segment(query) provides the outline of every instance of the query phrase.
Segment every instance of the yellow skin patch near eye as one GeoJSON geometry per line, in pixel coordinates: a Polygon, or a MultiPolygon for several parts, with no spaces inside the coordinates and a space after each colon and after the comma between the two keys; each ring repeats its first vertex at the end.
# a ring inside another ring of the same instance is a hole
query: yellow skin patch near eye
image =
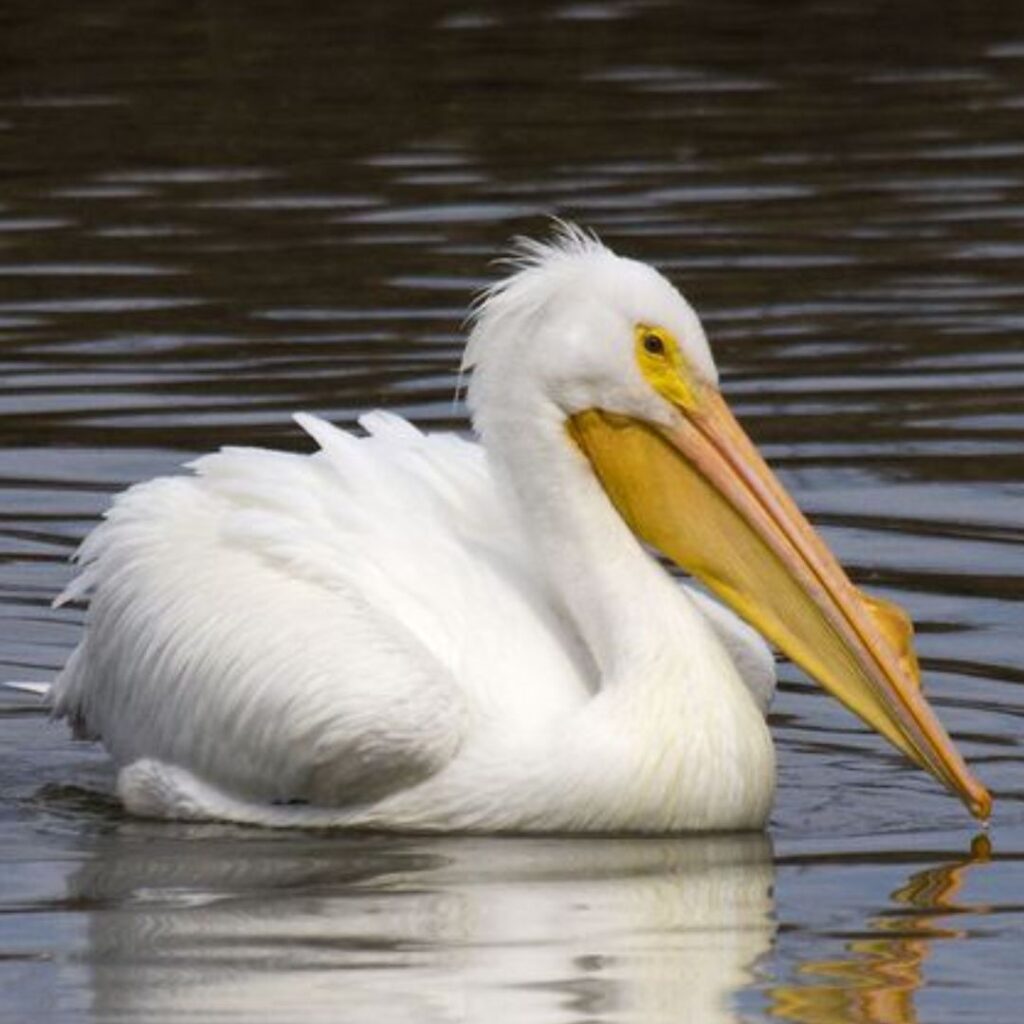
{"type": "Polygon", "coordinates": [[[641,372],[654,389],[670,402],[685,409],[696,410],[698,403],[697,386],[683,357],[676,339],[666,330],[645,324],[638,324],[634,330],[636,358],[641,372]]]}

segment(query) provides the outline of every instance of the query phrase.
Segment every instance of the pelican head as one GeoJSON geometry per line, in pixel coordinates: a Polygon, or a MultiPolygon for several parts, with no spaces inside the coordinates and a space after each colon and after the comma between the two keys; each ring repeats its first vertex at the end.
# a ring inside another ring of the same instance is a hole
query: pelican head
{"type": "Polygon", "coordinates": [[[563,225],[550,243],[523,242],[513,260],[515,272],[484,295],[467,350],[465,368],[474,370],[469,396],[477,426],[484,437],[538,418],[559,424],[566,442],[588,461],[611,503],[635,534],[700,580],[835,697],[963,800],[975,816],[988,818],[992,797],[972,775],[923,695],[909,620],[902,608],[858,591],[768,467],[730,411],[719,390],[717,370],[698,316],[673,286],[649,266],[615,255],[593,236],[563,225]]]}

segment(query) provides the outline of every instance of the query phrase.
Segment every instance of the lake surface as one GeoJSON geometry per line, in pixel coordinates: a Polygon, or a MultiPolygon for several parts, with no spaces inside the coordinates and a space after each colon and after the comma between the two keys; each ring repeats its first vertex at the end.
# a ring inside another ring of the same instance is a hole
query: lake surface
{"type": "Polygon", "coordinates": [[[0,1021],[532,1021],[1019,1022],[1024,990],[1024,12],[1018,2],[868,4],[663,2],[285,4],[5,3],[0,13],[0,358],[1,678],[50,679],[76,642],[82,610],[47,607],[70,576],[66,559],[117,490],[226,443],[309,448],[288,414],[308,409],[347,425],[367,406],[395,409],[430,427],[467,429],[463,406],[454,401],[464,309],[512,234],[544,232],[550,213],[581,220],[617,248],[666,270],[702,313],[733,407],[860,584],[906,605],[916,622],[929,697],[996,799],[992,828],[982,836],[959,804],[785,664],[772,720],[781,760],[778,803],[767,835],[680,840],[379,837],[164,824],[128,819],[108,795],[112,773],[101,750],[72,742],[29,697],[0,697],[0,1021]]]}

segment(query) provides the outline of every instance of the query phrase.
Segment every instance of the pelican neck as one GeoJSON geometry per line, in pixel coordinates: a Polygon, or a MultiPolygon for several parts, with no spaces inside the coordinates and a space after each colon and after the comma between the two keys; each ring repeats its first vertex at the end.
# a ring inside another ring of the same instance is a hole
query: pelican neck
{"type": "Polygon", "coordinates": [[[709,628],[685,594],[636,538],[612,504],[587,459],[570,438],[564,414],[551,414],[524,421],[490,422],[482,435],[495,478],[516,509],[555,599],[573,621],[598,667],[602,689],[640,677],[649,678],[653,671],[685,664],[696,645],[708,643],[709,628]]]}

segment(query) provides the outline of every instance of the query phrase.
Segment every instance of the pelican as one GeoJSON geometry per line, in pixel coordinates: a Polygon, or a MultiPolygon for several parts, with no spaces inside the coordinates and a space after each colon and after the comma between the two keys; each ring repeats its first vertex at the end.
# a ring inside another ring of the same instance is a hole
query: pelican
{"type": "Polygon", "coordinates": [[[488,290],[477,305],[463,363],[477,442],[420,430],[396,415],[376,411],[359,420],[366,436],[354,436],[310,415],[295,417],[319,449],[310,456],[232,447],[196,460],[189,475],[151,480],[122,493],[77,552],[82,570],[58,601],[88,598],[85,633],[52,688],[54,713],[70,720],[77,736],[102,740],[118,767],[117,790],[128,812],[154,817],[429,831],[652,832],[760,829],[769,817],[775,786],[774,750],[764,716],[776,682],[767,638],[854,712],[986,819],[992,799],[966,766],[922,694],[909,621],[900,608],[856,590],[742,431],[719,392],[717,371],[699,319],[677,290],[651,267],[616,255],[589,232],[564,224],[546,241],[520,241],[505,279],[488,290]],[[704,583],[725,605],[673,579],[650,548],[704,583]]]}

